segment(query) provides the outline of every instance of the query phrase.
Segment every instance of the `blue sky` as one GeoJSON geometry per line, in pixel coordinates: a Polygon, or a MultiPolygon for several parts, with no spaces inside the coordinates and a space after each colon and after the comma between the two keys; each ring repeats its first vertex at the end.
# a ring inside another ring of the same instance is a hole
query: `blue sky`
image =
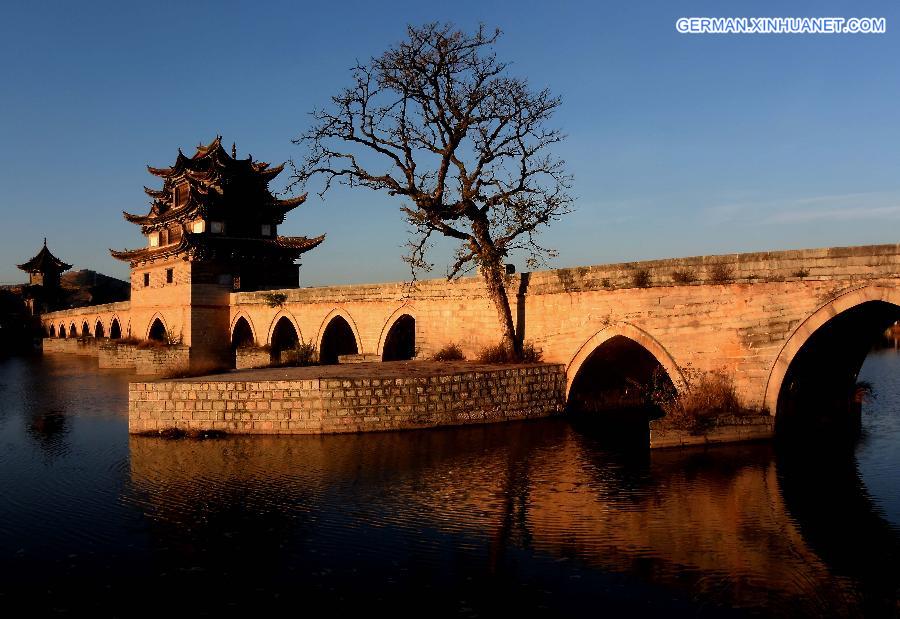
{"type": "MultiPolygon", "coordinates": [[[[564,101],[554,123],[570,136],[557,150],[575,177],[576,211],[545,233],[541,239],[561,252],[553,267],[664,257],[773,249],[897,242],[900,224],[900,5],[892,2],[487,2],[352,2],[335,3],[167,2],[3,3],[0,14],[0,282],[20,281],[24,275],[13,266],[33,256],[45,235],[54,253],[77,266],[124,277],[128,268],[109,257],[107,249],[142,245],[137,227],[122,220],[121,211],[144,212],[148,206],[142,185],[158,186],[144,165],[168,166],[177,152],[221,134],[227,144],[236,141],[239,154],[277,163],[303,154],[290,140],[309,126],[308,112],[349,83],[349,66],[378,53],[403,37],[405,25],[441,19],[471,30],[479,21],[504,30],[497,53],[535,88],[548,87],[564,101]],[[885,16],[887,35],[680,35],[673,26],[679,16],[885,16]]],[[[284,234],[329,234],[325,244],[305,257],[301,277],[303,285],[405,279],[409,273],[400,258],[407,233],[397,201],[361,189],[334,191],[323,203],[315,196],[288,217],[284,234]]],[[[436,276],[443,272],[444,247],[438,247],[436,276]]]]}

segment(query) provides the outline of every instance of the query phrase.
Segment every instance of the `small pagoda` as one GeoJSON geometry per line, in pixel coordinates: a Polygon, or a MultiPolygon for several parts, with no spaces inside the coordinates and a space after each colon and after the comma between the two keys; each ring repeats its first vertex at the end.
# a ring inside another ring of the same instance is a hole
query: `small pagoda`
{"type": "Polygon", "coordinates": [[[23,296],[29,309],[32,314],[44,312],[54,308],[58,304],[60,297],[60,286],[61,274],[73,266],[64,262],[52,254],[48,248],[46,237],[42,248],[35,256],[25,263],[16,266],[29,274],[29,285],[23,289],[23,296]]]}
{"type": "Polygon", "coordinates": [[[189,262],[213,265],[219,279],[228,279],[234,290],[258,290],[299,286],[298,260],[302,254],[318,246],[325,237],[280,236],[277,227],[284,222],[286,214],[304,202],[307,194],[287,199],[276,199],[267,185],[283,171],[284,165],[274,166],[251,158],[238,159],[234,145],[230,154],[224,149],[219,135],[210,144],[198,146],[190,158],[179,151],[174,165],[164,168],[148,167],[149,172],[163,180],[162,189],[143,188],[151,200],[150,212],[145,215],[124,214],[125,219],[140,226],[148,244],[143,248],[121,251],[109,250],[113,257],[130,263],[133,270],[180,258],[189,262]]]}
{"type": "Polygon", "coordinates": [[[61,274],[71,268],[72,265],[64,262],[52,254],[48,248],[46,238],[44,238],[44,243],[42,248],[35,256],[25,263],[16,266],[29,274],[29,285],[34,286],[42,286],[47,290],[59,288],[60,283],[60,278],[61,274]]]}

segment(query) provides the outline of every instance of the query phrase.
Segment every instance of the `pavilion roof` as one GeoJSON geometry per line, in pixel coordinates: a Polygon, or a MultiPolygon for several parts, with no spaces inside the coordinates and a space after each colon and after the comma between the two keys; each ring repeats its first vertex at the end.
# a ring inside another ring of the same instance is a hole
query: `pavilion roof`
{"type": "Polygon", "coordinates": [[[43,247],[35,256],[25,263],[17,265],[18,268],[29,273],[42,272],[63,272],[71,268],[72,265],[64,262],[53,255],[47,247],[45,237],[43,247]]]}

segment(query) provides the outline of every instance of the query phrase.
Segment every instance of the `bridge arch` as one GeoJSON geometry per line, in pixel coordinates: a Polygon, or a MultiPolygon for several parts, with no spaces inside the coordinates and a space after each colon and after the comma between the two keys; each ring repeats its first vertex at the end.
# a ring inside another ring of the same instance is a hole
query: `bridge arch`
{"type": "Polygon", "coordinates": [[[78,336],[78,328],[77,328],[75,323],[73,321],[70,325],[68,333],[68,337],[73,338],[77,338],[78,336]]]}
{"type": "Polygon", "coordinates": [[[412,359],[416,353],[416,312],[412,305],[407,304],[400,307],[391,314],[383,326],[376,351],[383,361],[402,360],[412,359]]]}
{"type": "Polygon", "coordinates": [[[105,338],[106,334],[103,322],[98,316],[95,321],[94,332],[94,338],[105,338]]]}
{"type": "Polygon", "coordinates": [[[122,335],[121,325],[118,316],[113,316],[110,323],[109,336],[110,339],[121,339],[122,335]]]}
{"type": "Polygon", "coordinates": [[[162,315],[157,313],[151,320],[148,326],[145,338],[147,340],[151,340],[167,342],[169,341],[169,329],[162,315]]]}
{"type": "Polygon", "coordinates": [[[320,363],[325,364],[337,363],[338,356],[346,354],[362,354],[363,350],[358,329],[355,322],[347,312],[340,308],[336,308],[327,314],[320,326],[317,338],[317,347],[320,363]]]}
{"type": "Polygon", "coordinates": [[[60,323],[58,330],[58,333],[60,338],[66,338],[67,336],[67,332],[64,323],[60,323]]]}
{"type": "Polygon", "coordinates": [[[636,362],[642,365],[657,364],[664,370],[676,392],[680,392],[685,387],[685,379],[679,367],[668,351],[654,338],[647,332],[629,323],[621,323],[605,327],[596,333],[581,346],[567,365],[566,374],[566,397],[567,403],[573,394],[573,388],[580,373],[596,360],[595,354],[607,347],[616,347],[635,358],[636,362]]]}
{"type": "Polygon", "coordinates": [[[243,346],[251,346],[256,344],[257,340],[256,332],[250,317],[241,311],[233,320],[230,329],[230,336],[231,348],[234,349],[243,346]]]}
{"type": "MultiPolygon", "coordinates": [[[[282,309],[276,313],[270,323],[267,331],[267,335],[265,343],[270,346],[274,344],[273,339],[276,335],[275,331],[279,324],[284,319],[291,324],[297,335],[298,342],[303,342],[304,340],[299,324],[293,314],[286,310],[282,309]]],[[[235,317],[235,322],[245,314],[241,313],[235,317]]],[[[233,322],[232,329],[234,324],[233,322]]]]}
{"type": "Polygon", "coordinates": [[[818,382],[829,389],[852,388],[862,364],[880,333],[900,318],[900,291],[882,286],[865,286],[844,293],[821,306],[796,327],[779,352],[770,370],[766,386],[764,403],[770,414],[779,418],[779,409],[786,410],[784,397],[804,380],[803,375],[817,370],[824,373],[818,376],[818,382]]]}
{"type": "Polygon", "coordinates": [[[48,330],[48,335],[51,339],[52,338],[56,336],[56,330],[55,325],[51,324],[50,323],[48,330]]]}
{"type": "Polygon", "coordinates": [[[303,336],[294,316],[285,310],[281,310],[275,316],[270,325],[267,343],[270,347],[270,358],[273,363],[280,363],[288,361],[282,358],[282,351],[294,348],[299,344],[303,342],[303,336]]]}

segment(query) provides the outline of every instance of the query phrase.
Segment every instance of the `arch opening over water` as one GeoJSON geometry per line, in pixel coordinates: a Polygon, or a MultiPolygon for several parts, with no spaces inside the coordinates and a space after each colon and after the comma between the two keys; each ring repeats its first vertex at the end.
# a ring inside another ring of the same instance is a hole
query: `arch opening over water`
{"type": "Polygon", "coordinates": [[[103,323],[99,319],[95,325],[94,336],[97,338],[101,338],[105,337],[105,331],[103,323]]]}
{"type": "Polygon", "coordinates": [[[67,338],[67,332],[66,328],[64,324],[59,325],[58,333],[60,338],[67,338]]]}
{"type": "Polygon", "coordinates": [[[271,362],[276,363],[284,362],[283,354],[287,351],[296,349],[300,342],[300,337],[292,321],[287,316],[282,316],[277,322],[273,329],[270,343],[271,355],[271,362]]]}
{"type": "Polygon", "coordinates": [[[51,338],[56,336],[56,330],[55,326],[51,324],[49,327],[48,334],[51,338]]]}
{"type": "MultiPolygon", "coordinates": [[[[781,435],[828,435],[836,437],[855,437],[860,429],[861,404],[870,386],[858,382],[859,373],[869,352],[881,342],[887,342],[885,332],[900,319],[900,305],[882,300],[866,300],[832,315],[833,309],[827,307],[821,310],[831,315],[808,335],[795,335],[792,340],[805,337],[791,358],[787,358],[784,350],[778,361],[788,363],[780,383],[775,385],[777,366],[770,378],[769,390],[778,390],[775,403],[776,427],[781,435]]],[[[786,348],[799,345],[790,340],[786,348]]]]}
{"type": "Polygon", "coordinates": [[[168,335],[165,326],[160,318],[156,318],[152,323],[148,333],[148,339],[163,342],[168,342],[168,335]]]}
{"type": "Polygon", "coordinates": [[[81,328],[81,337],[90,337],[91,335],[90,329],[89,325],[87,321],[84,321],[81,328]]]}
{"type": "Polygon", "coordinates": [[[382,357],[382,361],[390,361],[409,360],[414,358],[416,354],[415,325],[415,319],[408,314],[403,314],[392,324],[385,338],[382,357]]]}
{"type": "Polygon", "coordinates": [[[625,335],[614,335],[596,347],[578,369],[571,386],[567,402],[569,410],[576,413],[611,413],[636,410],[647,411],[653,408],[653,396],[658,392],[674,393],[674,384],[660,361],[646,348],[625,335]]]}
{"type": "Polygon", "coordinates": [[[319,360],[321,364],[337,364],[339,355],[348,355],[359,354],[359,347],[352,328],[345,318],[337,314],[329,322],[323,332],[319,354],[319,360]]]}
{"type": "Polygon", "coordinates": [[[113,318],[112,323],[111,321],[110,331],[109,335],[110,339],[121,339],[121,328],[119,322],[117,318],[113,318]]]}

